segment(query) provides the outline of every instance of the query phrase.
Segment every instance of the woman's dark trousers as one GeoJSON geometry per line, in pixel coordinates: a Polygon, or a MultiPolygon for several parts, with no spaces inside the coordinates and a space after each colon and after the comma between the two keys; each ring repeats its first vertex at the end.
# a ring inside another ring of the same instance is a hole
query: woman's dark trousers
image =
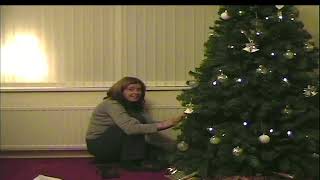
{"type": "Polygon", "coordinates": [[[86,140],[87,146],[89,153],[95,156],[95,160],[102,163],[105,162],[105,163],[110,162],[120,161],[141,160],[145,158],[146,154],[146,146],[145,138],[143,134],[139,135],[128,135],[123,132],[120,128],[116,126],[112,126],[103,133],[99,138],[91,140],[86,140]]]}

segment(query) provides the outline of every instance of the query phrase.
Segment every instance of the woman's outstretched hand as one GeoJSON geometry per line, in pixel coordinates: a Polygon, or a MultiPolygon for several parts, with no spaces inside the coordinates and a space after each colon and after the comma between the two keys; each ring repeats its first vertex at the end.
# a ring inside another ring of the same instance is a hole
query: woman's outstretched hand
{"type": "Polygon", "coordinates": [[[160,130],[164,130],[172,127],[177,125],[179,123],[184,120],[187,115],[188,114],[182,114],[182,115],[172,118],[166,120],[158,123],[157,125],[157,129],[160,130]]]}

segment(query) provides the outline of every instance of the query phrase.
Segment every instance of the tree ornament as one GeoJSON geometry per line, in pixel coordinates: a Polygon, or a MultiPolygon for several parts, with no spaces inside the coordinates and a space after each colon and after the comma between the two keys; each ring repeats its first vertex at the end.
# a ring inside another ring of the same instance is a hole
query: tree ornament
{"type": "Polygon", "coordinates": [[[262,34],[262,32],[261,31],[257,31],[255,34],[258,36],[261,36],[262,34]]]}
{"type": "Polygon", "coordinates": [[[240,78],[235,78],[235,81],[240,84],[243,85],[247,84],[248,83],[246,79],[240,78]]]}
{"type": "Polygon", "coordinates": [[[222,140],[218,137],[212,136],[210,139],[210,143],[213,144],[219,144],[221,141],[222,140]]]}
{"type": "Polygon", "coordinates": [[[239,156],[243,153],[243,149],[238,146],[234,148],[233,148],[232,152],[234,156],[239,156]]]}
{"type": "Polygon", "coordinates": [[[290,130],[287,131],[287,136],[289,137],[293,137],[293,132],[290,130]]]}
{"type": "Polygon", "coordinates": [[[306,89],[305,87],[303,91],[304,91],[303,95],[304,93],[305,97],[310,97],[314,96],[318,93],[316,87],[314,86],[308,85],[306,89]]]}
{"type": "Polygon", "coordinates": [[[312,43],[308,42],[309,43],[305,43],[304,46],[305,51],[310,52],[314,50],[314,45],[312,43]]]}
{"type": "Polygon", "coordinates": [[[175,174],[178,170],[176,167],[168,167],[165,172],[165,176],[167,176],[175,174]]]}
{"type": "Polygon", "coordinates": [[[276,172],[271,172],[274,174],[279,176],[280,177],[287,179],[295,179],[295,177],[296,176],[292,175],[286,173],[276,172]]]}
{"type": "Polygon", "coordinates": [[[270,137],[268,135],[262,134],[264,135],[259,136],[259,141],[264,144],[266,144],[270,142],[270,137]]]}
{"type": "Polygon", "coordinates": [[[216,86],[220,83],[218,81],[214,80],[210,83],[212,86],[216,86]]]}
{"type": "Polygon", "coordinates": [[[283,54],[285,58],[289,59],[293,59],[294,55],[293,51],[292,53],[291,50],[288,50],[283,54]]]}
{"type": "Polygon", "coordinates": [[[286,84],[284,85],[289,85],[289,80],[285,77],[283,79],[282,77],[282,81],[286,84]]]}
{"type": "Polygon", "coordinates": [[[239,16],[243,16],[245,13],[245,11],[241,10],[239,10],[238,13],[239,16]]]}
{"type": "Polygon", "coordinates": [[[281,9],[285,6],[283,5],[275,5],[276,8],[280,10],[281,9]]]}
{"type": "Polygon", "coordinates": [[[221,74],[217,76],[217,80],[220,82],[224,82],[227,78],[228,80],[228,76],[224,74],[223,73],[222,71],[221,74]]]}
{"type": "Polygon", "coordinates": [[[319,154],[317,153],[313,153],[312,156],[314,158],[319,159],[319,154]]]}
{"type": "Polygon", "coordinates": [[[288,106],[290,105],[286,105],[286,107],[284,108],[282,112],[283,114],[287,114],[288,115],[292,113],[292,111],[290,107],[288,106]]]}
{"type": "Polygon", "coordinates": [[[245,122],[244,120],[242,124],[244,125],[242,126],[249,127],[251,124],[250,120],[246,120],[245,122]]]}
{"type": "Polygon", "coordinates": [[[259,65],[259,66],[256,70],[257,73],[263,74],[267,74],[268,71],[267,68],[262,65],[259,65]]]}
{"type": "Polygon", "coordinates": [[[193,111],[193,109],[189,108],[188,108],[183,112],[186,114],[191,114],[193,111]]]}
{"type": "Polygon", "coordinates": [[[181,142],[177,144],[177,149],[183,152],[188,150],[189,146],[188,144],[183,141],[181,141],[181,142]]]}
{"type": "Polygon", "coordinates": [[[198,171],[195,171],[189,174],[181,170],[179,170],[175,167],[170,167],[166,169],[164,176],[169,179],[174,180],[186,180],[186,179],[190,180],[196,177],[193,176],[196,176],[198,173],[198,171]]]}
{"type": "Polygon", "coordinates": [[[212,127],[208,127],[210,128],[206,128],[208,132],[212,135],[215,135],[217,131],[215,131],[217,130],[212,127]]]}
{"type": "Polygon", "coordinates": [[[279,22],[282,21],[283,18],[282,13],[281,11],[278,11],[278,16],[279,22]]]}
{"type": "Polygon", "coordinates": [[[220,16],[223,20],[227,20],[231,18],[231,16],[229,16],[227,10],[225,10],[220,16]]]}
{"type": "Polygon", "coordinates": [[[251,42],[250,43],[246,43],[246,47],[242,49],[244,50],[251,53],[258,51],[259,51],[259,50],[255,44],[256,43],[251,42]]]}
{"type": "Polygon", "coordinates": [[[277,5],[275,6],[278,10],[277,14],[278,16],[280,22],[283,18],[281,9],[285,6],[283,5],[277,5]]]}
{"type": "MultiPolygon", "coordinates": [[[[258,50],[257,46],[249,36],[247,32],[243,30],[240,30],[241,33],[245,35],[249,42],[250,43],[246,43],[246,47],[243,48],[243,50],[244,50],[251,53],[254,52],[258,51],[259,49],[258,50]]],[[[255,31],[251,31],[251,35],[253,32],[255,31]]]]}
{"type": "Polygon", "coordinates": [[[193,109],[194,105],[191,103],[189,103],[185,106],[188,108],[184,111],[185,114],[189,114],[193,113],[193,109]]]}

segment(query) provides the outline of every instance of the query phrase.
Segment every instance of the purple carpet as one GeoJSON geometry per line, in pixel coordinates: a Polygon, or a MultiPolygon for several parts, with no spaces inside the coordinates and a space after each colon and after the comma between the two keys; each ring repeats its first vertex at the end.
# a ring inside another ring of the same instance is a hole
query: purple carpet
{"type": "MultiPolygon", "coordinates": [[[[65,180],[103,180],[103,178],[98,174],[95,166],[92,162],[92,158],[61,158],[53,159],[55,158],[39,159],[31,159],[0,159],[0,180],[32,180],[36,177],[41,174],[47,176],[59,178],[65,180]]],[[[164,177],[164,172],[133,172],[124,170],[120,170],[121,177],[112,179],[110,180],[169,180],[164,177]]]]}

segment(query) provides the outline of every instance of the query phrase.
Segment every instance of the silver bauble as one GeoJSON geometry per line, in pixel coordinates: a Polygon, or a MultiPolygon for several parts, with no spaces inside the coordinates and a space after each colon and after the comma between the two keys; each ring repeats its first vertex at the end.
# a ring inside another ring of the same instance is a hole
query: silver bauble
{"type": "Polygon", "coordinates": [[[289,50],[288,50],[283,54],[285,58],[289,59],[293,59],[294,57],[294,53],[289,50]]]}
{"type": "Polygon", "coordinates": [[[183,151],[187,151],[189,147],[189,146],[186,142],[182,141],[181,142],[177,144],[177,146],[178,150],[183,151]]]}
{"type": "Polygon", "coordinates": [[[314,158],[319,159],[319,154],[317,153],[313,153],[312,156],[314,158]]]}
{"type": "Polygon", "coordinates": [[[310,43],[306,43],[304,47],[305,51],[310,52],[314,50],[314,45],[310,43]]]}
{"type": "Polygon", "coordinates": [[[262,74],[266,74],[268,72],[267,68],[262,65],[258,65],[260,66],[256,69],[256,72],[262,74]]]}
{"type": "Polygon", "coordinates": [[[222,140],[218,137],[212,136],[210,139],[210,143],[213,144],[219,144],[221,141],[222,140]]]}

